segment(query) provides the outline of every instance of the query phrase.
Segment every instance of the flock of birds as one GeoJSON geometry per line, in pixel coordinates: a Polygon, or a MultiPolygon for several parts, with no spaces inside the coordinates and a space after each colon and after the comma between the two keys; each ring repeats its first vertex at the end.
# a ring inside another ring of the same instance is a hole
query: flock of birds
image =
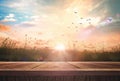
{"type": "MultiPolygon", "coordinates": [[[[112,23],[113,22],[113,18],[112,17],[108,17],[99,22],[100,23],[96,26],[92,25],[94,24],[94,20],[91,19],[93,18],[87,18],[81,17],[79,18],[81,22],[77,23],[74,21],[72,21],[70,25],[66,27],[69,29],[73,31],[73,33],[75,29],[75,32],[79,34],[80,31],[81,33],[81,30],[80,30],[83,25],[84,27],[84,24],[87,24],[89,28],[90,27],[93,26],[97,28],[99,28],[108,24],[112,23]],[[86,22],[82,22],[82,20],[84,21],[86,22]]],[[[93,30],[94,29],[90,29],[88,28],[85,32],[84,30],[85,35],[87,33],[88,34],[92,32],[93,30]]],[[[78,12],[79,11],[75,11],[74,13],[73,11],[74,15],[79,15],[78,12]]],[[[60,35],[63,37],[65,37],[65,34],[63,33],[60,35]]],[[[96,21],[95,20],[95,22],[96,22],[96,21]]],[[[85,26],[85,28],[86,28],[86,27],[85,26]]]]}
{"type": "MultiPolygon", "coordinates": [[[[112,17],[109,17],[104,20],[106,23],[111,23],[113,19],[112,17]]],[[[89,18],[85,20],[87,21],[85,22],[88,22],[91,26],[92,22],[91,23],[92,19],[90,18],[89,18]]],[[[73,13],[77,14],[79,12],[76,11],[73,13]]],[[[81,17],[80,20],[83,20],[85,18],[81,17]]],[[[81,23],[78,24],[85,24],[83,23],[79,22],[81,23]]],[[[74,24],[73,21],[72,24],[74,24]]]]}
{"type": "MultiPolygon", "coordinates": [[[[101,26],[103,26],[112,22],[113,20],[113,18],[111,17],[109,17],[105,19],[98,24],[101,26]]],[[[88,23],[86,24],[88,24],[92,26],[94,24],[92,23],[93,21],[91,18],[85,19],[82,17],[80,19],[81,21],[84,20],[88,23]]],[[[75,27],[73,28],[79,28],[79,26],[80,24],[80,26],[85,24],[87,23],[81,22],[80,21],[78,26],[74,21],[70,24],[73,24],[71,25],[75,27]]],[[[76,10],[74,13],[75,15],[79,13],[77,12],[76,10]]],[[[71,28],[71,26],[68,26],[68,28],[71,28]]]]}

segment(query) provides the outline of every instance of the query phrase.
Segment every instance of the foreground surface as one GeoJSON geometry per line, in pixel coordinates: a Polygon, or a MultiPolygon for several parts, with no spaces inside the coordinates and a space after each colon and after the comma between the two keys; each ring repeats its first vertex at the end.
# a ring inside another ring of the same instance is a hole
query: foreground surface
{"type": "Polygon", "coordinates": [[[0,62],[0,81],[120,81],[120,63],[118,62],[0,62]]]}
{"type": "Polygon", "coordinates": [[[8,70],[15,71],[15,70],[22,71],[49,71],[47,70],[54,71],[63,71],[61,70],[65,71],[63,70],[67,71],[71,70],[76,71],[120,71],[120,62],[0,62],[0,70],[3,71],[8,71],[6,70],[10,71],[8,70]]]}

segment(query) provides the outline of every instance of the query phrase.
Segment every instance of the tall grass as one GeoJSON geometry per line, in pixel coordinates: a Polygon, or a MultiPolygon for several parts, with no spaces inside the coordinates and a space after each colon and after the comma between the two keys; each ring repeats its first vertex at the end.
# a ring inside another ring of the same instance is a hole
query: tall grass
{"type": "MultiPolygon", "coordinates": [[[[0,47],[0,61],[50,61],[54,60],[54,58],[50,59],[49,56],[55,57],[55,56],[57,53],[58,52],[52,53],[53,50],[48,48],[42,48],[38,49],[30,48],[31,49],[23,48],[16,48],[16,44],[17,44],[16,42],[11,40],[8,38],[7,38],[3,40],[0,47]]],[[[95,51],[97,50],[93,51],[85,50],[84,51],[74,50],[76,49],[72,50],[66,50],[66,53],[72,58],[66,60],[69,61],[120,61],[120,45],[113,47],[111,51],[105,51],[104,49],[100,51],[95,51]]],[[[60,59],[56,60],[59,61],[59,60],[60,59]]]]}

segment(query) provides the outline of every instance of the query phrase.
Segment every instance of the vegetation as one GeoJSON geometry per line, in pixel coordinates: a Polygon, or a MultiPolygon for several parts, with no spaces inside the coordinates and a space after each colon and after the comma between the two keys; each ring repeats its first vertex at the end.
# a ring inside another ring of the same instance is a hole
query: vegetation
{"type": "MultiPolygon", "coordinates": [[[[24,48],[16,48],[16,43],[11,40],[8,39],[10,38],[7,38],[3,41],[2,42],[0,48],[0,61],[55,61],[54,58],[50,58],[50,56],[57,58],[57,56],[56,55],[60,52],[55,51],[53,54],[53,50],[48,48],[44,48],[38,49],[32,48],[28,49],[24,48]]],[[[67,55],[71,56],[69,57],[66,56],[66,59],[60,60],[59,59],[56,61],[120,61],[120,47],[119,45],[117,46],[116,47],[111,50],[113,51],[90,51],[86,50],[82,51],[74,50],[66,50],[67,55]]],[[[64,58],[64,53],[63,56],[64,58]]]]}

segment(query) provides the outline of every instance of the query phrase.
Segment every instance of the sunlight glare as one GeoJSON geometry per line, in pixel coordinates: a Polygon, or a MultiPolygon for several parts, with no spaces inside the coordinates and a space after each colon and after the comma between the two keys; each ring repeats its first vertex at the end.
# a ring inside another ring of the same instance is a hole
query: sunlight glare
{"type": "Polygon", "coordinates": [[[65,50],[65,46],[63,44],[60,44],[56,45],[55,49],[59,51],[64,51],[65,50]]]}

